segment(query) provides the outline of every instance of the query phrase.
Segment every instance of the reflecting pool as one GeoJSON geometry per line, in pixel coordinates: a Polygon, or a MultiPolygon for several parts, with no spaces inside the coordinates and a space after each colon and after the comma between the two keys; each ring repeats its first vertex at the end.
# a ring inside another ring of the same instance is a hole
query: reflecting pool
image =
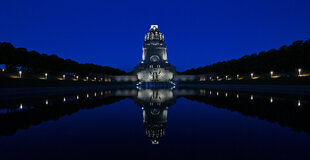
{"type": "Polygon", "coordinates": [[[104,90],[85,93],[21,98],[3,98],[0,102],[0,159],[133,159],[243,159],[310,159],[310,103],[309,96],[265,94],[238,92],[231,92],[223,90],[193,89],[172,89],[124,89],[104,90]]]}

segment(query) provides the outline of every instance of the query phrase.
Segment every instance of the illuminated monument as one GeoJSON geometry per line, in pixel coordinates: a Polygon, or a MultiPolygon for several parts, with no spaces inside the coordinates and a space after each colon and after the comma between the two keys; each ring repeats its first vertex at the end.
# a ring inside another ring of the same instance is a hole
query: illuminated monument
{"type": "Polygon", "coordinates": [[[159,30],[158,26],[156,25],[151,25],[151,27],[149,31],[145,36],[143,48],[142,62],[138,65],[135,67],[134,72],[140,82],[169,82],[173,79],[176,72],[176,70],[174,66],[168,63],[167,56],[167,47],[164,40],[164,36],[159,30]]]}
{"type": "Polygon", "coordinates": [[[167,47],[165,43],[164,36],[159,30],[158,25],[151,25],[150,30],[145,35],[143,47],[142,62],[134,68],[133,75],[119,75],[109,76],[107,80],[109,81],[124,82],[138,82],[137,86],[143,87],[148,86],[154,87],[163,86],[174,86],[177,84],[174,82],[202,80],[206,78],[199,75],[176,75],[176,68],[168,62],[167,57],[167,47]]]}

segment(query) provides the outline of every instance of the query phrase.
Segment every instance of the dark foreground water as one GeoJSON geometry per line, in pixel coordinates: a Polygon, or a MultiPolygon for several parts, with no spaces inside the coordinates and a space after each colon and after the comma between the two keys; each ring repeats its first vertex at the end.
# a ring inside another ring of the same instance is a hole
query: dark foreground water
{"type": "Polygon", "coordinates": [[[129,89],[125,90],[109,90],[69,95],[64,95],[44,97],[17,99],[8,98],[0,100],[0,159],[112,159],[191,159],[304,159],[310,159],[310,108],[309,97],[296,96],[266,95],[262,94],[230,92],[213,90],[172,89],[142,90],[129,89]]]}

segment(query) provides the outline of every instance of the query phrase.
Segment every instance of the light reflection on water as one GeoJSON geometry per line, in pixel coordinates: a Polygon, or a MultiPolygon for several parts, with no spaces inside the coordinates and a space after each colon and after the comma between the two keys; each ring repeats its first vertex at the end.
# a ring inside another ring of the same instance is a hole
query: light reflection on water
{"type": "MultiPolygon", "coordinates": [[[[310,108],[308,97],[298,96],[288,96],[269,94],[244,93],[215,90],[199,89],[157,89],[153,90],[149,89],[128,89],[124,90],[107,90],[71,95],[46,97],[31,99],[20,99],[9,101],[1,101],[0,106],[0,138],[13,137],[18,133],[23,134],[22,130],[31,131],[34,125],[43,125],[46,121],[56,120],[67,115],[72,116],[79,112],[83,113],[87,109],[92,109],[99,108],[103,106],[113,106],[117,109],[119,101],[131,101],[142,110],[140,123],[144,125],[145,135],[149,140],[145,141],[150,145],[157,145],[161,146],[166,145],[171,138],[165,139],[165,135],[169,134],[168,115],[179,109],[196,105],[207,108],[217,108],[218,111],[212,111],[216,116],[221,108],[231,112],[225,112],[224,116],[220,114],[224,119],[234,116],[233,111],[238,113],[242,116],[250,117],[254,120],[258,121],[265,120],[270,123],[275,122],[281,126],[290,128],[296,134],[301,131],[307,135],[305,142],[310,142],[310,124],[310,108]],[[178,103],[179,100],[191,105],[188,106],[178,103]],[[174,110],[170,110],[173,105],[174,110]]],[[[204,116],[199,111],[193,110],[193,117],[180,118],[177,120],[180,125],[194,121],[195,115],[204,116]]],[[[207,130],[209,121],[201,121],[199,128],[203,131],[207,130]]],[[[121,117],[117,114],[112,115],[108,115],[103,111],[102,116],[110,116],[119,117],[119,120],[127,121],[125,117],[121,117]]],[[[131,126],[132,129],[142,132],[137,126],[131,126]]],[[[246,135],[244,139],[240,138],[240,141],[246,141],[246,135]]],[[[175,141],[176,145],[185,145],[175,141]]],[[[85,123],[94,123],[91,121],[84,121],[85,123]]],[[[231,132],[231,128],[227,128],[227,132],[231,132]]],[[[29,140],[35,137],[29,136],[29,140]]],[[[215,124],[220,122],[212,121],[215,124]]],[[[257,129],[259,130],[264,129],[264,127],[257,129]]],[[[240,120],[240,124],[245,123],[240,120]]],[[[237,134],[240,132],[233,130],[237,134]]],[[[206,146],[199,147],[209,147],[206,143],[206,146]]],[[[130,108],[133,104],[127,106],[130,108]]],[[[137,108],[131,108],[133,111],[137,108]]],[[[234,128],[239,126],[230,126],[234,128]]],[[[195,132],[192,135],[199,134],[195,132]]],[[[136,137],[137,140],[142,137],[136,137]]],[[[119,137],[122,134],[118,133],[119,137]]],[[[307,157],[309,155],[302,155],[307,157]]],[[[173,133],[173,130],[169,130],[173,133]]],[[[284,132],[283,130],[278,132],[284,132]]]]}

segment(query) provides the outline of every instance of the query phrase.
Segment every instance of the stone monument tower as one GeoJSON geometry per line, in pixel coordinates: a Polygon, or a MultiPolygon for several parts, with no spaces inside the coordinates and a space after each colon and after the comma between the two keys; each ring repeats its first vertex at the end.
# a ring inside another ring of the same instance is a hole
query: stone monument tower
{"type": "Polygon", "coordinates": [[[145,35],[144,41],[143,50],[142,60],[140,64],[136,66],[134,70],[134,74],[137,75],[138,80],[142,82],[168,82],[172,80],[176,72],[176,70],[174,66],[168,63],[167,56],[167,47],[164,40],[164,36],[159,30],[158,25],[151,25],[149,32],[145,35]]]}

